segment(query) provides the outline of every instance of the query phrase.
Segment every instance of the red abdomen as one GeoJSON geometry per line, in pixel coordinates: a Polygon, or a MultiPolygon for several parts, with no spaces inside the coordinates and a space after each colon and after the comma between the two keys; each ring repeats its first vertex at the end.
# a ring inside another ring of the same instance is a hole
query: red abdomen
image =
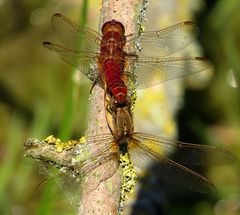
{"type": "Polygon", "coordinates": [[[120,62],[117,61],[112,59],[109,59],[103,63],[103,69],[105,73],[105,76],[106,84],[109,89],[112,93],[117,102],[120,104],[124,103],[126,100],[127,92],[127,88],[124,83],[121,79],[121,66],[120,62]]]}
{"type": "Polygon", "coordinates": [[[119,22],[115,20],[112,20],[105,23],[102,28],[102,33],[103,35],[100,48],[101,54],[99,60],[101,63],[101,74],[105,77],[102,79],[105,79],[107,88],[111,91],[116,102],[122,104],[126,101],[127,92],[127,88],[121,78],[121,73],[124,68],[124,53],[123,49],[125,45],[126,41],[125,34],[124,36],[125,31],[124,26],[119,22]]]}

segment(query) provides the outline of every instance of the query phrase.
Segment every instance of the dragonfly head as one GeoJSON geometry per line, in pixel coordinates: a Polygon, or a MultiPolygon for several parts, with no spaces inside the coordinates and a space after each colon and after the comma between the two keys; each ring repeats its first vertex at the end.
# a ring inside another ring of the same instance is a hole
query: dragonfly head
{"type": "Polygon", "coordinates": [[[113,20],[105,22],[102,27],[102,32],[103,36],[106,32],[113,31],[117,32],[121,35],[124,35],[125,33],[125,29],[122,23],[113,19],[113,20]]]}

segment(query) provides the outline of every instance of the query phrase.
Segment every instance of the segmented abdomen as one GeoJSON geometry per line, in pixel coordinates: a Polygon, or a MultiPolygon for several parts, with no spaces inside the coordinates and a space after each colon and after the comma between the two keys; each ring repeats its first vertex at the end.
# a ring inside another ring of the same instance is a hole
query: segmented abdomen
{"type": "Polygon", "coordinates": [[[107,86],[112,93],[118,103],[121,104],[125,102],[126,100],[127,92],[127,88],[124,83],[121,79],[121,66],[120,62],[117,61],[112,59],[108,59],[110,60],[106,60],[103,64],[103,69],[105,73],[105,78],[107,86]]]}

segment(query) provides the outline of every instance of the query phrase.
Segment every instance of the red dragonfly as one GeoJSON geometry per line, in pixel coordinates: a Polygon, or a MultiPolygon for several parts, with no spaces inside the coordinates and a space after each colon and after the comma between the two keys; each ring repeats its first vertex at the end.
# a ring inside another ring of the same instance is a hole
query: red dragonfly
{"type": "Polygon", "coordinates": [[[61,41],[66,47],[48,42],[43,43],[44,47],[56,52],[60,55],[63,60],[77,68],[95,84],[97,83],[112,94],[117,103],[122,104],[127,102],[128,84],[126,80],[133,82],[138,90],[155,85],[165,81],[181,77],[208,69],[210,65],[208,61],[201,57],[171,57],[169,56],[183,49],[192,42],[197,31],[196,25],[192,22],[183,22],[161,30],[137,33],[126,36],[124,26],[120,22],[113,20],[104,23],[102,27],[102,35],[95,31],[88,28],[82,27],[77,25],[61,14],[57,13],[52,16],[51,22],[53,30],[61,41]]]}

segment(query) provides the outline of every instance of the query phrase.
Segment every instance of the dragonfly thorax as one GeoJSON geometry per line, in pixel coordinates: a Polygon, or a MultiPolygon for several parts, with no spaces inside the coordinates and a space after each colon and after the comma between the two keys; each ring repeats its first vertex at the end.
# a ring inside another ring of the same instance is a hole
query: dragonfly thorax
{"type": "Polygon", "coordinates": [[[123,137],[131,136],[134,130],[132,118],[131,113],[129,110],[130,109],[126,106],[121,108],[117,108],[115,115],[116,113],[116,117],[115,121],[116,125],[115,124],[116,129],[116,133],[118,137],[123,137]]]}

